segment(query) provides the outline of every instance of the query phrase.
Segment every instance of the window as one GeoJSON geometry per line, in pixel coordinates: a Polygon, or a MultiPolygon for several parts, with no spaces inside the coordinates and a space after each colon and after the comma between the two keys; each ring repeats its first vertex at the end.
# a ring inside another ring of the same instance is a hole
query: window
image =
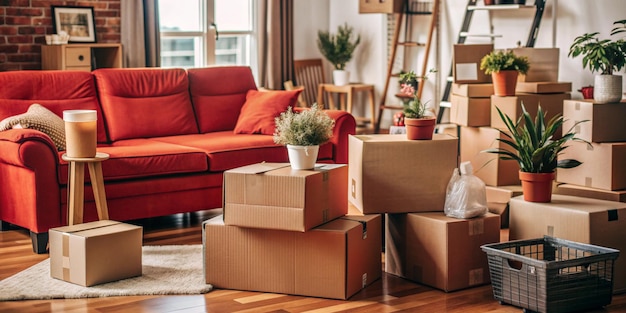
{"type": "Polygon", "coordinates": [[[159,0],[159,11],[161,38],[161,67],[180,67],[184,68],[208,66],[212,64],[227,65],[250,65],[255,73],[257,68],[254,20],[255,5],[253,0],[159,0]],[[217,42],[215,33],[217,27],[217,42]]]}

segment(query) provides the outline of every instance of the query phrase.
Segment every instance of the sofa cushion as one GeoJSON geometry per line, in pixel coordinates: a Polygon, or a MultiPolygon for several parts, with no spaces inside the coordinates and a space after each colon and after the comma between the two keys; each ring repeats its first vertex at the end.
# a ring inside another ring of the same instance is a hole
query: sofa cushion
{"type": "MultiPolygon", "coordinates": [[[[109,145],[98,147],[98,151],[110,154],[110,158],[102,163],[103,177],[106,180],[116,180],[168,175],[184,173],[204,172],[208,170],[208,159],[205,152],[196,148],[167,143],[145,139],[129,139],[115,142],[109,145]]],[[[59,174],[59,181],[62,185],[67,183],[67,162],[62,162],[59,174]]]]}
{"type": "Polygon", "coordinates": [[[65,140],[65,123],[60,117],[39,104],[36,103],[31,105],[25,113],[5,118],[4,120],[0,121],[0,131],[3,131],[14,128],[26,128],[38,130],[48,135],[54,143],[59,151],[65,150],[66,143],[65,140]]]}
{"type": "Polygon", "coordinates": [[[115,141],[125,139],[154,137],[198,133],[197,127],[189,94],[189,86],[186,72],[182,69],[130,69],[100,69],[93,71],[98,88],[100,101],[109,132],[110,140],[115,141]]]}
{"type": "Polygon", "coordinates": [[[234,130],[235,134],[260,134],[273,135],[275,128],[275,118],[279,116],[281,112],[286,111],[288,107],[293,107],[296,103],[301,90],[285,91],[267,91],[249,90],[246,97],[246,101],[243,106],[234,130]]]}
{"type": "Polygon", "coordinates": [[[190,88],[190,92],[200,132],[203,133],[227,130],[233,130],[237,122],[242,107],[246,100],[247,92],[252,89],[256,90],[257,88],[250,68],[245,66],[216,66],[216,67],[188,69],[188,73],[190,88]]]}
{"type": "Polygon", "coordinates": [[[11,71],[7,72],[0,72],[0,107],[0,120],[26,112],[32,103],[40,104],[61,118],[64,110],[79,109],[97,110],[97,141],[103,143],[108,141],[104,126],[104,121],[98,100],[93,76],[89,72],[77,71],[11,71]]]}

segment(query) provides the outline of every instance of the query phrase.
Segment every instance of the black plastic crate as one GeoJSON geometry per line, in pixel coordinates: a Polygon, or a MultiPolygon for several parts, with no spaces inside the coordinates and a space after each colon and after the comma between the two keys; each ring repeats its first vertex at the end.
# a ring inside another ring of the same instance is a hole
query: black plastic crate
{"type": "Polygon", "coordinates": [[[614,262],[619,255],[618,250],[545,236],[543,238],[482,245],[482,250],[487,254],[494,298],[502,303],[506,303],[536,312],[569,312],[601,307],[612,302],[614,262]]]}

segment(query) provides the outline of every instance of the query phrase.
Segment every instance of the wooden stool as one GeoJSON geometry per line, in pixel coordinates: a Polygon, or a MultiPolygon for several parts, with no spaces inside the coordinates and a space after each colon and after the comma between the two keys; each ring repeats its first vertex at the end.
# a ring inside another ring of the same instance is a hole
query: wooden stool
{"type": "Polygon", "coordinates": [[[317,103],[321,107],[323,107],[323,100],[324,92],[328,92],[329,94],[328,100],[330,109],[336,109],[334,100],[331,94],[334,93],[338,93],[340,102],[340,110],[344,110],[352,114],[353,100],[353,95],[357,92],[367,92],[370,108],[370,113],[371,117],[369,120],[364,117],[354,117],[358,120],[363,121],[369,121],[372,128],[375,126],[375,104],[374,85],[355,83],[342,86],[337,86],[333,84],[319,84],[318,89],[317,103]]]}
{"type": "Polygon", "coordinates": [[[70,157],[65,154],[62,155],[62,159],[69,162],[68,183],[68,225],[73,225],[83,223],[84,193],[84,165],[87,163],[89,171],[93,193],[99,219],[104,220],[109,219],[101,163],[109,158],[109,154],[97,152],[95,157],[88,158],[70,157]]]}

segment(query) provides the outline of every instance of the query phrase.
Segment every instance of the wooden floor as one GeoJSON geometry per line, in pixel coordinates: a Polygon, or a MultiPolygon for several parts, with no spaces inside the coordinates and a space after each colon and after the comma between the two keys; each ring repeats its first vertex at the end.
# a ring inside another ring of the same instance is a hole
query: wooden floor
{"type": "MultiPolygon", "coordinates": [[[[67,300],[21,301],[0,302],[0,312],[185,312],[374,312],[519,312],[523,310],[507,305],[501,305],[494,300],[490,285],[447,293],[383,273],[383,277],[347,301],[229,290],[214,290],[205,295],[183,296],[141,296],[67,300]]],[[[143,220],[131,222],[144,227],[144,245],[193,244],[201,244],[201,222],[215,215],[218,211],[212,211],[143,220]]],[[[0,279],[4,279],[45,259],[48,255],[36,255],[32,251],[28,232],[19,229],[0,232],[0,279]]],[[[626,312],[626,294],[613,297],[613,303],[604,309],[592,312],[626,312]]],[[[506,238],[508,232],[504,231],[502,235],[506,238]]]]}

